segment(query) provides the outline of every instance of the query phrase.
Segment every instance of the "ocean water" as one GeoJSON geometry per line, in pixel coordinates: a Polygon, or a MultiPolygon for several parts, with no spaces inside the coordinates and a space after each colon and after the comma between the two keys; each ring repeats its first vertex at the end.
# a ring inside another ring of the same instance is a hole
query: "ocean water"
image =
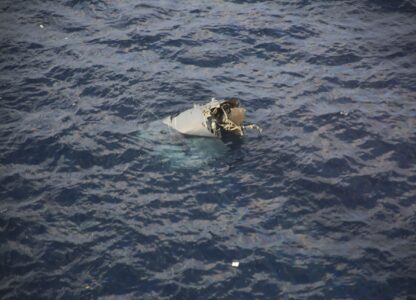
{"type": "Polygon", "coordinates": [[[1,0],[0,11],[0,299],[416,299],[416,3],[412,0],[324,1],[119,1],[101,0],[43,1],[1,0]],[[184,137],[166,128],[160,119],[208,101],[212,98],[238,97],[248,110],[247,120],[264,128],[261,136],[251,130],[241,139],[222,140],[184,137]],[[234,260],[240,263],[238,268],[231,267],[234,260]]]}

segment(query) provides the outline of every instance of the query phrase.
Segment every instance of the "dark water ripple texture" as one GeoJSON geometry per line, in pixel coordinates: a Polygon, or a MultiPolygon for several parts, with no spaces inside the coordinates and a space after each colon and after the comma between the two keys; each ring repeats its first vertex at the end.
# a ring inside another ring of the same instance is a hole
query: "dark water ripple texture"
{"type": "Polygon", "coordinates": [[[416,295],[416,7],[415,1],[128,1],[15,1],[0,1],[0,299],[414,299],[416,295]],[[251,131],[241,140],[226,141],[186,138],[170,132],[160,123],[160,119],[212,98],[238,96],[249,111],[248,119],[264,128],[262,137],[251,131]],[[238,269],[231,266],[233,259],[240,262],[238,269]]]}

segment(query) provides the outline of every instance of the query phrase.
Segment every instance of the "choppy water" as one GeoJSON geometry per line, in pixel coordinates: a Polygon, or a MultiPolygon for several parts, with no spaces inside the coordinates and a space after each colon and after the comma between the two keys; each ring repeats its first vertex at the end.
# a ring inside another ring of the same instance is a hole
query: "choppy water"
{"type": "Polygon", "coordinates": [[[412,1],[129,1],[1,1],[0,6],[0,168],[0,299],[412,299],[416,294],[416,2],[412,1]],[[186,138],[168,131],[159,119],[215,97],[219,98],[238,96],[249,111],[248,119],[264,128],[262,137],[250,131],[243,140],[228,141],[186,138]],[[231,268],[233,259],[241,262],[239,268],[231,268]]]}

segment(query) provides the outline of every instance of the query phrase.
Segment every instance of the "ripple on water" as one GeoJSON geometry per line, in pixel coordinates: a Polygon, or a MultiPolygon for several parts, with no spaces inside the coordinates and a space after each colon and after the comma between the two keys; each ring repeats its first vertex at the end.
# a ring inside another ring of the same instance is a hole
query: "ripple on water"
{"type": "Polygon", "coordinates": [[[0,297],[5,299],[132,298],[157,299],[270,299],[279,298],[405,299],[415,297],[415,220],[416,162],[414,52],[414,6],[410,1],[318,2],[226,1],[206,4],[191,2],[152,2],[60,1],[52,3],[30,3],[5,0],[0,5],[1,48],[0,65],[0,197],[0,297]],[[161,119],[211,99],[238,96],[248,111],[246,119],[264,128],[261,136],[249,131],[243,139],[222,140],[184,137],[163,126],[161,119]],[[233,260],[241,262],[237,269],[230,266],[233,260]]]}

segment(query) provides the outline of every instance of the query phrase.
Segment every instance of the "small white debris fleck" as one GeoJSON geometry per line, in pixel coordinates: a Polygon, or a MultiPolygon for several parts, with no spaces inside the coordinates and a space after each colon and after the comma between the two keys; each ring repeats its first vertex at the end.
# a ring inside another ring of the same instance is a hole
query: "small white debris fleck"
{"type": "Polygon", "coordinates": [[[41,24],[38,26],[43,29],[45,27],[43,26],[45,25],[41,24]]]}
{"type": "Polygon", "coordinates": [[[341,111],[340,114],[344,116],[348,116],[348,112],[344,111],[341,111]]]}
{"type": "Polygon", "coordinates": [[[232,267],[236,267],[235,268],[239,267],[239,261],[233,261],[232,263],[232,267]]]}

